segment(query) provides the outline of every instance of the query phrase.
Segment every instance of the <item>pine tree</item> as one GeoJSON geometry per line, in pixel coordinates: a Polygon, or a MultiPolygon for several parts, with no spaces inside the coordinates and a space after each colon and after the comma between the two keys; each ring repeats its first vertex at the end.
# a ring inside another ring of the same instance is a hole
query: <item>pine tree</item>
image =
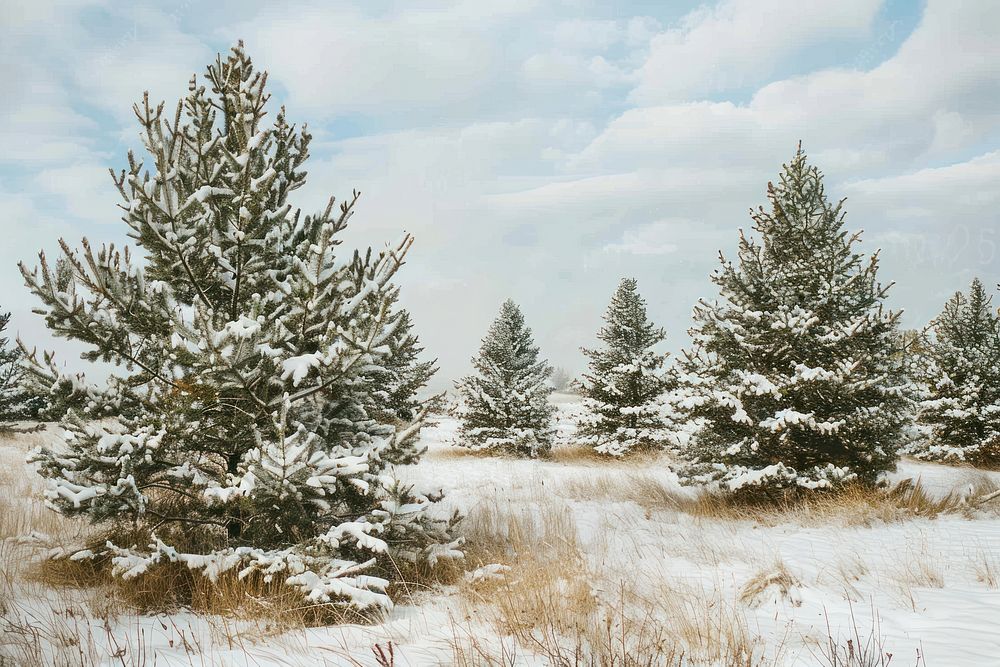
{"type": "Polygon", "coordinates": [[[565,392],[570,391],[573,378],[569,371],[562,367],[555,367],[550,378],[550,383],[554,391],[559,392],[565,392]]]}
{"type": "Polygon", "coordinates": [[[391,605],[384,589],[399,564],[457,555],[446,523],[424,513],[433,500],[394,481],[386,459],[403,456],[401,440],[420,424],[395,425],[370,412],[378,376],[397,363],[390,341],[402,322],[393,279],[411,245],[410,236],[383,251],[341,255],[340,238],[359,196],[303,218],[288,197],[304,184],[310,134],[287,123],[284,108],[267,124],[266,74],[255,70],[241,43],[207,68],[208,88],[192,78],[187,96],[170,116],[147,99],[135,106],[150,167],[130,152],[127,169],[112,176],[123,199],[123,219],[142,256],[107,245],[96,251],[85,238],[79,252],[62,242],[62,257],[53,271],[42,253],[39,268],[20,267],[29,287],[41,299],[48,327],[57,335],[87,344],[86,360],[114,363],[119,369],[104,386],[63,374],[50,355],[30,355],[36,380],[46,382],[65,409],[65,442],[41,449],[34,457],[48,483],[47,502],[60,513],[84,516],[106,527],[107,538],[92,547],[93,557],[127,579],[165,562],[179,562],[212,577],[233,568],[299,588],[311,601],[378,609],[391,605]]]}
{"type": "Polygon", "coordinates": [[[958,291],[946,304],[942,312],[931,324],[933,336],[928,346],[929,369],[927,387],[929,396],[919,404],[918,423],[926,428],[928,439],[912,452],[921,459],[963,461],[981,465],[996,465],[1000,460],[994,460],[997,440],[1000,436],[1000,319],[991,304],[991,297],[978,279],[973,279],[967,296],[958,291]]]}
{"type": "Polygon", "coordinates": [[[22,430],[12,424],[16,422],[37,419],[44,406],[43,398],[33,393],[27,383],[21,363],[22,351],[13,345],[5,334],[10,320],[10,313],[0,313],[0,431],[22,430]]]}
{"type": "Polygon", "coordinates": [[[554,431],[552,423],[555,409],[548,401],[552,389],[547,382],[552,370],[546,361],[539,359],[539,350],[519,308],[512,300],[506,300],[483,341],[479,354],[471,361],[478,374],[461,379],[456,385],[461,397],[459,444],[477,450],[493,450],[532,457],[546,454],[551,447],[554,431]]]}
{"type": "Polygon", "coordinates": [[[790,164],[785,165],[778,184],[767,186],[771,209],[751,211],[759,242],[740,233],[737,264],[721,259],[722,266],[711,277],[721,292],[718,301],[701,300],[694,310],[693,348],[685,352],[684,404],[693,419],[704,421],[686,452],[690,462],[680,473],[687,482],[720,481],[731,489],[830,488],[852,480],[870,484],[895,465],[901,435],[913,405],[901,355],[896,354],[898,314],[882,306],[888,287],[877,282],[878,253],[868,258],[855,250],[861,234],[844,231],[843,201],[830,205],[825,195],[821,172],[808,164],[801,146],[790,164]]]}
{"type": "Polygon", "coordinates": [[[589,372],[584,374],[583,393],[583,412],[578,422],[580,440],[594,447],[599,453],[621,456],[631,451],[657,449],[671,441],[672,426],[665,414],[662,396],[671,386],[664,369],[667,354],[654,352],[654,347],[666,339],[666,332],[648,320],[645,302],[638,293],[636,279],[627,278],[622,280],[604,316],[605,324],[598,333],[598,339],[605,345],[599,349],[583,349],[584,354],[590,359],[589,372]]]}
{"type": "Polygon", "coordinates": [[[400,310],[398,314],[391,317],[395,322],[394,328],[386,343],[388,353],[381,369],[374,371],[370,374],[372,385],[367,395],[367,408],[370,415],[384,422],[401,426],[397,431],[393,448],[383,455],[388,462],[405,464],[414,463],[426,452],[426,447],[418,447],[419,427],[428,413],[440,403],[441,394],[422,401],[418,396],[437,370],[436,360],[420,362],[419,358],[423,350],[416,335],[412,333],[412,323],[410,315],[406,310],[400,310]]]}

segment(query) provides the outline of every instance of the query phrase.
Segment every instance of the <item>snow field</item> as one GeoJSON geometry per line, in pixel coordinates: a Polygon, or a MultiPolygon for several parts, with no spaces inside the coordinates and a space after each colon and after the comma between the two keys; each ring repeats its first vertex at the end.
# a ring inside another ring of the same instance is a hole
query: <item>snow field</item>
{"type": "MultiPolygon", "coordinates": [[[[442,590],[419,592],[399,603],[382,624],[287,628],[266,619],[230,619],[182,611],[168,615],[140,615],[112,604],[100,591],[51,588],[30,578],[28,565],[54,547],[76,542],[87,527],[62,519],[40,505],[40,480],[23,466],[25,451],[47,435],[18,436],[1,445],[0,560],[4,573],[0,654],[22,660],[12,664],[191,665],[380,665],[372,647],[393,645],[395,666],[572,664],[576,653],[601,660],[644,657],[663,665],[827,665],[824,648],[831,636],[842,648],[855,633],[864,644],[872,633],[896,665],[956,666],[1000,664],[1000,519],[994,509],[979,511],[972,519],[956,514],[883,521],[852,507],[820,517],[791,513],[786,517],[718,517],[691,510],[692,490],[680,487],[665,458],[605,461],[558,446],[551,461],[487,457],[458,451],[449,444],[458,426],[445,416],[421,435],[429,450],[419,464],[397,468],[398,475],[424,489],[444,488],[447,497],[435,511],[465,511],[470,574],[442,590]]],[[[1000,475],[904,460],[895,479],[917,478],[930,493],[942,495],[1000,475]]],[[[560,406],[560,434],[568,436],[569,401],[560,406]]]]}

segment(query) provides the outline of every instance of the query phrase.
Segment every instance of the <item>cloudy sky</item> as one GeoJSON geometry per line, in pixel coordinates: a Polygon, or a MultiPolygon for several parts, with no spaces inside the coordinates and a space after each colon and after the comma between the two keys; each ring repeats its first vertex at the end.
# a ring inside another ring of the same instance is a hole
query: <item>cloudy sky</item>
{"type": "Polygon", "coordinates": [[[349,237],[355,244],[380,245],[409,230],[418,238],[399,280],[427,350],[441,360],[440,386],[463,373],[499,303],[509,295],[521,304],[545,354],[555,363],[577,372],[584,364],[577,347],[591,342],[610,294],[623,275],[637,277],[653,317],[668,328],[670,349],[684,345],[692,303],[714,292],[708,278],[720,250],[731,255],[750,208],[764,202],[764,189],[800,141],[826,175],[831,196],[847,198],[848,226],[865,230],[863,248],[883,250],[882,278],[898,282],[891,296],[909,326],[921,325],[976,274],[995,284],[1000,277],[1000,7],[994,0],[723,0],[719,2],[555,0],[318,3],[222,2],[208,10],[192,0],[166,4],[0,0],[0,307],[14,312],[13,327],[27,340],[58,349],[72,366],[75,350],[45,337],[14,264],[63,238],[122,242],[125,237],[107,167],[121,167],[138,134],[129,109],[145,89],[172,104],[214,56],[242,38],[294,122],[307,122],[315,136],[309,183],[296,203],[310,212],[330,195],[364,191],[349,237]]]}

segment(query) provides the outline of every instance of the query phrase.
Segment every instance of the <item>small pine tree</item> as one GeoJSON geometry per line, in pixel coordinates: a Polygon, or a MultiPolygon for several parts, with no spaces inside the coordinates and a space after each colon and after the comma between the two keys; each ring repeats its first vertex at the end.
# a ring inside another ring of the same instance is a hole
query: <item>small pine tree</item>
{"type": "Polygon", "coordinates": [[[10,320],[10,313],[0,313],[0,430],[7,431],[18,430],[13,424],[20,421],[37,419],[44,406],[44,400],[30,390],[21,362],[23,354],[19,348],[13,345],[5,334],[10,320]]]}
{"type": "Polygon", "coordinates": [[[1000,435],[1000,319],[991,305],[991,297],[978,279],[973,279],[967,296],[958,291],[946,304],[942,312],[931,324],[932,336],[926,354],[930,361],[927,385],[928,397],[919,404],[918,423],[926,428],[928,438],[913,453],[921,459],[963,461],[979,465],[996,465],[999,461],[992,460],[993,443],[1000,435]]]}
{"type": "Polygon", "coordinates": [[[667,338],[664,329],[655,326],[647,317],[645,302],[638,293],[636,279],[627,278],[622,280],[604,316],[605,324],[598,333],[598,338],[604,345],[601,349],[582,349],[590,360],[588,373],[584,374],[583,389],[583,411],[576,425],[579,439],[604,454],[620,456],[632,451],[660,448],[671,441],[672,427],[665,414],[662,396],[671,386],[664,368],[668,354],[655,352],[653,348],[667,338]]]}
{"type": "Polygon", "coordinates": [[[555,367],[550,378],[550,383],[554,391],[559,392],[566,392],[571,390],[571,386],[573,379],[569,371],[562,367],[555,367]]]}
{"type": "Polygon", "coordinates": [[[312,602],[344,604],[359,609],[389,607],[386,586],[403,562],[426,563],[457,554],[447,523],[423,512],[434,501],[394,481],[386,463],[406,456],[406,445],[419,423],[400,425],[371,409],[381,399],[379,377],[405,362],[394,358],[393,336],[404,324],[392,281],[411,244],[410,236],[385,251],[340,256],[340,239],[359,196],[304,218],[290,205],[289,195],[304,184],[310,134],[287,123],[284,108],[267,124],[266,74],[255,70],[241,43],[207,69],[208,88],[192,79],[187,96],[169,117],[147,99],[134,107],[151,167],[129,153],[128,169],[113,177],[123,200],[124,220],[143,257],[109,246],[95,252],[85,238],[79,253],[62,241],[63,256],[53,272],[43,253],[39,269],[20,267],[29,287],[42,301],[48,327],[57,335],[86,343],[85,360],[115,363],[119,369],[103,387],[62,373],[49,353],[41,360],[30,354],[37,380],[48,384],[62,410],[65,441],[35,452],[50,506],[63,514],[83,516],[106,527],[106,537],[90,549],[97,560],[127,579],[169,561],[212,575],[234,568],[299,588],[312,602]]]}
{"type": "Polygon", "coordinates": [[[483,341],[479,353],[471,362],[479,374],[469,376],[455,383],[461,397],[459,412],[461,422],[458,444],[477,450],[493,450],[532,457],[546,454],[551,447],[554,434],[552,422],[555,409],[548,401],[552,389],[548,382],[552,369],[545,360],[539,359],[539,350],[519,308],[512,300],[506,300],[483,341]]]}
{"type": "Polygon", "coordinates": [[[808,164],[801,146],[790,164],[785,165],[778,184],[767,186],[771,209],[751,212],[760,242],[740,234],[737,265],[725,260],[711,278],[721,291],[719,301],[700,301],[694,310],[693,347],[684,354],[684,398],[680,401],[702,425],[685,452],[689,462],[680,473],[687,482],[719,481],[732,489],[830,488],[855,479],[869,485],[895,466],[901,434],[912,410],[911,390],[900,354],[896,354],[898,312],[887,311],[882,305],[888,288],[877,282],[878,254],[866,258],[854,249],[861,235],[845,232],[843,202],[832,205],[826,200],[821,172],[808,164]]]}

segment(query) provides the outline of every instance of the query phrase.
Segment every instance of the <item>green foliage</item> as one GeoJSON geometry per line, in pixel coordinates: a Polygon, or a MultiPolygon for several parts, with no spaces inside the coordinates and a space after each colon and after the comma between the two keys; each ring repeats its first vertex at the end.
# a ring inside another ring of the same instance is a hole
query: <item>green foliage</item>
{"type": "MultiPolygon", "coordinates": [[[[381,252],[342,253],[340,235],[353,214],[358,195],[307,217],[292,207],[288,196],[305,183],[310,134],[287,123],[284,108],[267,124],[266,73],[256,71],[241,44],[207,69],[208,88],[192,78],[188,94],[171,117],[145,99],[135,108],[149,162],[128,154],[128,168],[114,176],[129,232],[143,256],[109,246],[95,250],[85,238],[80,252],[64,243],[54,272],[43,254],[39,269],[21,268],[29,288],[41,299],[47,324],[55,334],[87,344],[84,360],[112,362],[118,369],[105,386],[63,374],[50,355],[31,355],[36,381],[46,383],[65,417],[66,442],[40,450],[34,457],[48,481],[47,500],[58,511],[108,525],[112,536],[128,525],[128,542],[101,547],[119,575],[131,577],[167,559],[210,572],[236,567],[283,578],[316,602],[341,602],[360,608],[389,606],[382,576],[394,577],[391,556],[429,561],[456,555],[447,522],[431,519],[423,511],[434,500],[392,481],[388,461],[417,458],[413,446],[421,415],[406,412],[412,397],[396,380],[412,370],[418,347],[392,281],[412,243],[410,236],[381,252]],[[386,405],[386,394],[395,393],[398,405],[386,405]]],[[[432,370],[424,367],[413,382],[419,385],[432,370]]]]}
{"type": "Polygon", "coordinates": [[[598,452],[618,456],[637,450],[660,448],[672,441],[672,422],[668,416],[668,405],[659,399],[672,385],[664,370],[667,355],[655,352],[654,347],[666,339],[666,332],[649,321],[644,301],[638,293],[636,280],[629,278],[622,280],[604,316],[605,324],[597,334],[604,346],[599,349],[583,349],[584,354],[590,358],[589,372],[583,375],[584,412],[578,422],[579,438],[594,447],[598,452]]]}
{"type": "Polygon", "coordinates": [[[991,304],[991,297],[978,279],[974,279],[967,295],[958,292],[946,303],[941,313],[931,324],[932,338],[927,345],[925,355],[929,361],[926,381],[928,396],[920,403],[918,422],[926,430],[926,440],[913,451],[918,457],[936,460],[962,461],[984,465],[997,465],[990,443],[1000,438],[1000,319],[991,304]]]}
{"type": "Polygon", "coordinates": [[[552,423],[554,408],[547,400],[553,388],[547,382],[553,370],[545,360],[539,360],[539,350],[519,308],[512,300],[506,300],[483,341],[478,355],[471,361],[478,373],[463,379],[456,384],[461,396],[459,444],[476,450],[493,450],[533,457],[544,455],[551,447],[554,431],[552,423]]]}
{"type": "Polygon", "coordinates": [[[907,424],[913,395],[901,355],[896,353],[898,312],[887,311],[883,304],[888,287],[877,282],[878,256],[865,257],[855,249],[861,235],[845,232],[843,204],[827,202],[821,172],[808,164],[801,148],[783,171],[778,184],[768,184],[770,210],[758,209],[752,216],[760,241],[740,234],[737,264],[725,260],[711,278],[721,291],[718,301],[700,301],[694,311],[693,348],[684,354],[685,384],[679,402],[701,426],[686,453],[690,461],[682,475],[689,482],[720,481],[729,486],[827,488],[852,480],[869,484],[894,467],[902,431],[907,424]]]}
{"type": "Polygon", "coordinates": [[[10,313],[0,313],[0,428],[8,430],[14,428],[10,423],[38,419],[46,404],[45,398],[33,391],[26,377],[21,362],[23,355],[22,350],[14,346],[5,334],[10,320],[10,313]]]}

